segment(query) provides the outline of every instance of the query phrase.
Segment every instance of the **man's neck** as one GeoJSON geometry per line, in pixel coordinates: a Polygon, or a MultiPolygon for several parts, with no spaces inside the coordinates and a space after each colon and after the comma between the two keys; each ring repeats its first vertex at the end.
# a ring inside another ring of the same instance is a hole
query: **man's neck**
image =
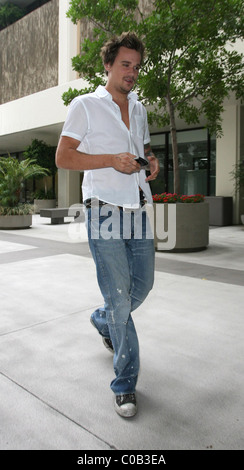
{"type": "Polygon", "coordinates": [[[120,106],[125,106],[127,103],[128,105],[128,96],[129,92],[127,93],[117,90],[109,86],[109,84],[108,83],[105,87],[105,88],[112,96],[114,102],[120,106]]]}

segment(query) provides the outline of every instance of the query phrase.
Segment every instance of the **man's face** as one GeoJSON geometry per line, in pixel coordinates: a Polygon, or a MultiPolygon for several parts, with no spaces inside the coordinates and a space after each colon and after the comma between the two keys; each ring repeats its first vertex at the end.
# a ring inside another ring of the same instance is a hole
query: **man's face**
{"type": "Polygon", "coordinates": [[[140,67],[141,59],[141,54],[135,50],[126,48],[122,46],[119,50],[118,54],[113,64],[105,64],[105,68],[108,73],[108,85],[125,94],[128,94],[131,90],[136,82],[138,75],[140,67]]]}

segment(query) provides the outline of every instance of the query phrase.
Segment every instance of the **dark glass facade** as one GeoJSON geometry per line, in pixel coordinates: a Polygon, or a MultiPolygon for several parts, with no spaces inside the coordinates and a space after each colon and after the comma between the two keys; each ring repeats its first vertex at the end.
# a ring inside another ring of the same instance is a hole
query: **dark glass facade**
{"type": "MultiPolygon", "coordinates": [[[[180,179],[181,193],[187,195],[199,193],[206,195],[215,195],[216,163],[216,137],[210,135],[206,128],[187,130],[177,132],[178,151],[180,174],[180,179]]],[[[151,144],[154,154],[158,157],[160,164],[160,172],[157,179],[151,185],[153,194],[165,192],[174,192],[173,183],[173,163],[171,137],[169,132],[163,133],[151,134],[151,144]]]]}

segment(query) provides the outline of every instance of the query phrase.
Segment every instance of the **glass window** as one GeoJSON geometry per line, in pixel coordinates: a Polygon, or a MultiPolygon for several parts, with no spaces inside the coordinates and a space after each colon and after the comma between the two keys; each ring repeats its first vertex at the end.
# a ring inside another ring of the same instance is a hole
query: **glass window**
{"type": "MultiPolygon", "coordinates": [[[[188,195],[198,193],[207,195],[207,184],[208,162],[208,136],[207,129],[199,129],[195,130],[177,132],[178,151],[178,155],[180,174],[180,183],[181,193],[188,195]]],[[[169,192],[173,192],[173,161],[171,140],[171,136],[169,136],[169,192]]]]}
{"type": "MultiPolygon", "coordinates": [[[[202,128],[177,132],[178,152],[180,175],[180,180],[181,194],[191,194],[200,193],[206,195],[215,195],[216,165],[216,140],[215,136],[210,136],[207,129],[202,128]]],[[[158,178],[154,181],[150,183],[153,194],[165,192],[173,192],[173,163],[171,139],[170,133],[166,133],[151,135],[151,146],[154,153],[159,158],[160,168],[160,172],[158,178]]]]}

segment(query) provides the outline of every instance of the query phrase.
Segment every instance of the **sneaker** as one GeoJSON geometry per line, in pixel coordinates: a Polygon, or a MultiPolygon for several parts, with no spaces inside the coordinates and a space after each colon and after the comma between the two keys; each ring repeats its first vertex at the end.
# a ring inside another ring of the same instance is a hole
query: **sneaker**
{"type": "MultiPolygon", "coordinates": [[[[108,338],[102,337],[102,339],[103,343],[107,350],[108,350],[113,354],[114,354],[114,350],[113,348],[112,341],[108,338]]],[[[91,316],[90,320],[91,324],[97,329],[95,324],[91,316]]]]}
{"type": "Polygon", "coordinates": [[[111,352],[113,355],[114,353],[114,349],[112,343],[112,341],[108,338],[102,337],[102,339],[103,343],[107,350],[111,352]]]}
{"type": "Polygon", "coordinates": [[[135,394],[126,394],[122,395],[116,395],[115,400],[114,407],[115,405],[115,411],[121,416],[126,418],[131,417],[132,417],[136,414],[137,410],[137,406],[135,394]]]}

